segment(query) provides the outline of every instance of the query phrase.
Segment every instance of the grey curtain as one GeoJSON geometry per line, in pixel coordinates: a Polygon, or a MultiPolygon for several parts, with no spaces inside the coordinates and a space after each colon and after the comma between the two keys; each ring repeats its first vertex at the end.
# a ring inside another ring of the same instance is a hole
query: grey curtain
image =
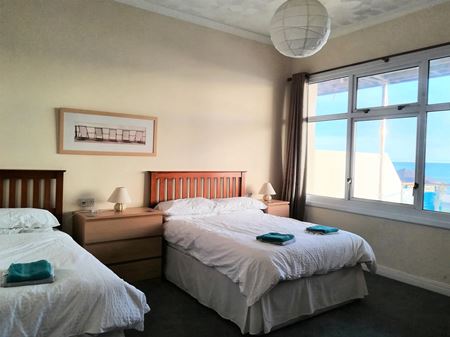
{"type": "Polygon", "coordinates": [[[282,195],[283,199],[290,202],[290,216],[296,219],[303,220],[305,212],[306,186],[306,142],[307,136],[306,109],[304,109],[306,97],[305,96],[305,86],[307,82],[308,74],[304,73],[299,73],[292,76],[289,111],[288,114],[286,153],[286,162],[284,179],[282,195]]]}

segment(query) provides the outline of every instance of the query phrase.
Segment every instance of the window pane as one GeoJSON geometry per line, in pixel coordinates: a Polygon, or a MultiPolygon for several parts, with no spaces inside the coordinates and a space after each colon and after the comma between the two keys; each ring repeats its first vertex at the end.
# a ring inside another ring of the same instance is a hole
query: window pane
{"type": "Polygon", "coordinates": [[[423,208],[427,210],[445,212],[450,212],[450,130],[450,111],[442,111],[440,112],[432,112],[428,113],[427,124],[426,151],[425,179],[424,202],[423,208]]]}
{"type": "Polygon", "coordinates": [[[331,114],[344,113],[348,112],[348,78],[340,78],[338,79],[317,83],[313,83],[308,86],[308,116],[314,116],[327,115],[331,114]]]}
{"type": "Polygon", "coordinates": [[[408,69],[358,78],[357,83],[357,109],[395,105],[414,103],[418,101],[418,67],[408,69]]]}
{"type": "Polygon", "coordinates": [[[359,198],[392,202],[408,204],[413,204],[413,190],[415,171],[417,117],[389,119],[355,122],[354,187],[353,196],[359,198]]]}
{"type": "Polygon", "coordinates": [[[310,123],[308,131],[307,192],[309,194],[340,198],[344,198],[345,194],[345,179],[347,124],[346,120],[338,120],[334,121],[330,121],[310,123]]]}
{"type": "Polygon", "coordinates": [[[434,60],[430,61],[429,74],[428,102],[428,104],[434,104],[439,103],[450,102],[450,57],[434,60]]]}

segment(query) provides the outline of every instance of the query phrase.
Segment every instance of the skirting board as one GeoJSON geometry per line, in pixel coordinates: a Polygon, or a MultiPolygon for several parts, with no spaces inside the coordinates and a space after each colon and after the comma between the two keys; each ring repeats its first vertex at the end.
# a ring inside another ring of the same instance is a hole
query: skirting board
{"type": "MultiPolygon", "coordinates": [[[[425,278],[394,269],[381,265],[377,265],[377,274],[389,278],[408,284],[419,287],[424,289],[445,295],[450,297],[450,285],[448,284],[425,278]]],[[[362,268],[366,271],[368,271],[365,266],[362,268]]]]}

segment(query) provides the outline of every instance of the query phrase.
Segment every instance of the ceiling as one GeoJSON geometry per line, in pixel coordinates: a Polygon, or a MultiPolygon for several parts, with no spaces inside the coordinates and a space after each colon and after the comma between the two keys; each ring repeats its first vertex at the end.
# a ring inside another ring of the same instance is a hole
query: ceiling
{"type": "MultiPolygon", "coordinates": [[[[122,3],[161,14],[223,31],[262,42],[270,43],[269,32],[270,21],[275,11],[285,0],[114,0],[122,3]]],[[[387,21],[437,4],[446,2],[450,0],[319,0],[327,9],[332,20],[332,37],[346,34],[369,26],[387,21]]]]}

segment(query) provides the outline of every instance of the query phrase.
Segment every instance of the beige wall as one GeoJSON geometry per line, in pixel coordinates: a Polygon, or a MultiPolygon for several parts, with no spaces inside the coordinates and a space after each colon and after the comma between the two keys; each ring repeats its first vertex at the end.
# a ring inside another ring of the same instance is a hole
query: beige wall
{"type": "Polygon", "coordinates": [[[106,200],[115,186],[128,186],[134,205],[144,205],[144,170],[248,170],[248,185],[250,192],[256,192],[264,181],[271,180],[280,191],[281,177],[281,121],[285,80],[290,72],[289,60],[281,56],[270,46],[162,16],[111,1],[69,0],[0,0],[0,168],[65,169],[64,211],[68,212],[77,208],[77,199],[82,196],[95,196],[99,207],[112,207],[106,200]],[[157,116],[159,120],[157,157],[132,157],[61,155],[56,153],[55,107],[69,107],[157,116]]]}
{"type": "MultiPolygon", "coordinates": [[[[391,268],[411,274],[444,283],[450,284],[450,231],[446,230],[372,217],[358,215],[312,207],[307,207],[307,221],[331,225],[336,225],[361,235],[368,240],[374,249],[379,264],[391,268]]],[[[321,51],[312,57],[293,62],[293,72],[315,72],[375,58],[443,43],[450,42],[450,27],[447,20],[450,15],[450,2],[428,9],[344,36],[331,39],[321,51]]]]}
{"type": "Polygon", "coordinates": [[[384,219],[313,207],[307,207],[307,221],[333,226],[337,226],[345,230],[351,231],[365,238],[371,245],[375,253],[378,264],[414,275],[434,280],[440,282],[450,284],[450,268],[449,264],[450,252],[450,230],[428,227],[420,225],[384,219]]]}

